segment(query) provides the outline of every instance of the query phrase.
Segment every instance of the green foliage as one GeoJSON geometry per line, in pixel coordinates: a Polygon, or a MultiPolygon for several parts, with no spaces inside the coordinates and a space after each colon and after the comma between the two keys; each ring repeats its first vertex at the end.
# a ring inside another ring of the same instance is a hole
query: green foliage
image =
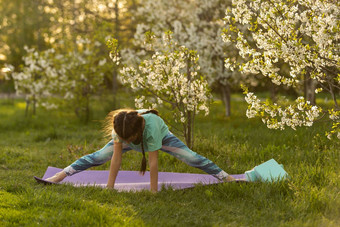
{"type": "Polygon", "coordinates": [[[0,52],[6,56],[7,62],[15,66],[19,66],[22,62],[22,56],[25,55],[24,46],[34,47],[41,51],[47,48],[50,45],[44,41],[44,36],[49,35],[47,30],[52,29],[50,18],[54,15],[50,12],[44,12],[42,5],[46,2],[41,0],[33,1],[18,0],[8,1],[1,0],[0,3],[0,27],[1,31],[0,36],[0,52]]]}
{"type": "MultiPolygon", "coordinates": [[[[206,186],[200,185],[191,189],[175,191],[164,189],[155,195],[147,191],[135,193],[122,193],[94,187],[85,187],[79,188],[68,185],[45,186],[36,183],[32,176],[42,176],[48,166],[64,167],[82,155],[100,149],[105,143],[100,132],[100,121],[105,117],[106,112],[99,101],[95,102],[96,120],[85,126],[67,109],[61,109],[54,111],[39,111],[35,117],[25,119],[22,101],[16,100],[13,105],[3,105],[4,100],[0,100],[0,226],[82,226],[86,225],[103,226],[278,226],[338,226],[340,221],[339,178],[339,142],[325,138],[322,131],[329,126],[322,122],[318,122],[310,128],[301,128],[296,130],[274,131],[269,129],[257,120],[245,118],[244,113],[248,107],[246,103],[238,101],[241,95],[232,96],[234,116],[228,118],[224,117],[223,106],[220,101],[215,101],[211,107],[211,114],[207,117],[198,114],[196,125],[197,127],[195,151],[211,159],[229,173],[241,173],[271,158],[275,159],[282,164],[291,177],[289,181],[278,182],[271,184],[258,183],[240,184],[229,183],[206,186]]],[[[202,173],[200,170],[190,167],[173,157],[160,151],[159,159],[159,171],[202,173]]],[[[122,170],[137,170],[140,163],[140,155],[132,151],[123,155],[122,170]]],[[[127,98],[121,105],[131,105],[134,101],[127,98]]],[[[109,162],[94,169],[108,169],[109,162]]]]}

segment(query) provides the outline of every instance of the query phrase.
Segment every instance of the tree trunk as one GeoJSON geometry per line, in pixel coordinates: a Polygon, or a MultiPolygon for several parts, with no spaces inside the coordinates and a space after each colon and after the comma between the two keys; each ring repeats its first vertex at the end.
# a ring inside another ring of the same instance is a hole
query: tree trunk
{"type": "Polygon", "coordinates": [[[42,14],[39,12],[41,12],[38,8],[40,3],[38,1],[34,1],[37,14],[37,20],[35,26],[36,26],[37,38],[37,48],[39,52],[43,50],[43,45],[44,41],[42,35],[43,32],[41,30],[42,14]]]}
{"type": "MultiPolygon", "coordinates": [[[[230,117],[231,115],[231,89],[229,84],[226,80],[226,84],[225,85],[221,82],[219,83],[221,87],[221,93],[222,99],[225,109],[225,115],[226,117],[230,117]]],[[[222,75],[224,75],[225,71],[224,62],[224,58],[221,58],[222,70],[222,75]]]]}
{"type": "Polygon", "coordinates": [[[188,118],[187,124],[186,135],[186,141],[187,145],[191,150],[193,146],[192,141],[193,143],[192,138],[192,127],[191,129],[192,123],[192,118],[191,114],[192,116],[191,112],[188,112],[187,116],[188,118]]]}
{"type": "Polygon", "coordinates": [[[33,115],[36,115],[36,98],[34,94],[33,99],[33,115]]]}
{"type": "Polygon", "coordinates": [[[117,104],[117,99],[116,97],[118,88],[117,83],[117,67],[114,67],[113,71],[112,82],[112,86],[113,102],[113,107],[111,108],[116,109],[118,105],[117,104]]]}
{"type": "Polygon", "coordinates": [[[85,114],[85,123],[87,124],[89,122],[90,116],[90,108],[89,99],[89,95],[87,95],[86,98],[85,114]]]}
{"type": "Polygon", "coordinates": [[[114,12],[115,10],[115,35],[117,40],[119,40],[120,23],[119,16],[119,9],[118,4],[119,6],[119,0],[116,0],[115,5],[114,12]]]}
{"type": "Polygon", "coordinates": [[[186,124],[182,124],[184,125],[184,134],[186,145],[191,149],[193,149],[194,143],[194,124],[195,112],[189,111],[186,115],[187,120],[186,124]]]}
{"type": "Polygon", "coordinates": [[[221,83],[221,93],[222,99],[225,109],[225,116],[227,116],[227,117],[231,116],[231,90],[228,82],[226,85],[222,85],[221,83]]]}
{"type": "Polygon", "coordinates": [[[330,91],[335,107],[336,110],[339,110],[339,106],[337,102],[336,95],[334,90],[335,90],[332,84],[330,82],[329,85],[330,91]]]}
{"type": "MultiPolygon", "coordinates": [[[[116,0],[115,2],[115,6],[114,10],[115,14],[115,32],[114,30],[115,37],[118,41],[118,45],[119,45],[120,33],[120,25],[119,14],[119,10],[118,3],[119,5],[119,0],[116,0]]],[[[112,86],[112,90],[114,95],[116,95],[118,87],[117,84],[117,68],[115,67],[114,71],[113,69],[112,86]]]]}
{"type": "MultiPolygon", "coordinates": [[[[193,145],[193,138],[192,140],[193,130],[192,126],[193,124],[193,118],[192,116],[196,113],[194,113],[191,111],[187,111],[187,122],[185,130],[186,133],[185,134],[187,146],[191,149],[192,149],[193,145]]],[[[188,84],[190,84],[192,79],[191,75],[191,71],[190,69],[191,65],[191,61],[189,56],[187,59],[187,74],[188,84]]]]}
{"type": "Polygon", "coordinates": [[[191,115],[192,115],[191,130],[191,143],[192,143],[190,147],[190,149],[193,149],[194,147],[195,138],[194,137],[194,129],[195,115],[196,109],[194,109],[194,110],[191,115]]]}
{"type": "Polygon", "coordinates": [[[277,86],[275,84],[271,83],[270,84],[270,96],[273,103],[277,102],[277,86]]]}
{"type": "Polygon", "coordinates": [[[306,100],[310,102],[311,105],[316,105],[316,99],[315,95],[316,83],[310,76],[309,72],[308,71],[305,75],[304,86],[304,95],[306,100]]]}
{"type": "Polygon", "coordinates": [[[77,1],[73,0],[72,7],[72,18],[74,21],[75,22],[71,25],[71,29],[73,37],[71,38],[73,38],[73,42],[76,47],[77,40],[76,29],[77,24],[76,21],[77,17],[76,12],[78,12],[78,10],[76,6],[76,2],[77,1]]]}
{"type": "MultiPolygon", "coordinates": [[[[65,21],[63,21],[61,24],[61,30],[62,28],[61,37],[60,36],[61,40],[66,40],[66,36],[65,21]]],[[[65,19],[66,15],[65,14],[65,8],[61,1],[58,1],[58,6],[61,12],[61,16],[64,20],[65,19]]]]}

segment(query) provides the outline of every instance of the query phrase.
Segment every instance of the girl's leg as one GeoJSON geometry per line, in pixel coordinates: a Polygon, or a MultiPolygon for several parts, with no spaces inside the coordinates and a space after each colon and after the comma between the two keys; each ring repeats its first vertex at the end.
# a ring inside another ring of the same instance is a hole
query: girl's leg
{"type": "MultiPolygon", "coordinates": [[[[67,176],[70,176],[94,166],[98,166],[103,164],[110,160],[111,160],[114,151],[113,150],[114,144],[112,139],[110,142],[106,144],[103,148],[91,154],[86,155],[80,158],[64,169],[64,173],[65,172],[67,176]]],[[[131,148],[124,144],[123,145],[123,153],[124,153],[129,150],[131,150],[131,148]]]]}
{"type": "Polygon", "coordinates": [[[171,133],[169,134],[163,138],[162,145],[163,143],[161,150],[181,160],[191,166],[198,168],[215,177],[222,180],[230,181],[234,179],[214,163],[210,160],[204,157],[189,149],[184,143],[171,133]]]}
{"type": "MultiPolygon", "coordinates": [[[[113,141],[111,140],[110,142],[106,144],[103,148],[91,154],[86,155],[80,158],[73,163],[62,171],[47,179],[45,180],[52,182],[59,182],[63,180],[66,176],[70,176],[77,173],[87,169],[91,167],[100,165],[110,160],[113,154],[113,141]]],[[[123,153],[124,153],[129,150],[131,150],[132,149],[125,144],[123,144],[123,153]]]]}

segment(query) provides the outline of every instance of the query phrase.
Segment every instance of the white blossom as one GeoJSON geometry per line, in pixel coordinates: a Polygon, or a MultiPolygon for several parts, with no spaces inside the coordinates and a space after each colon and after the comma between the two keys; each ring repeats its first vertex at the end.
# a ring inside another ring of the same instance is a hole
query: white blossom
{"type": "MultiPolygon", "coordinates": [[[[288,2],[281,0],[232,0],[232,9],[226,10],[225,29],[222,37],[224,41],[230,43],[237,48],[242,60],[225,58],[225,67],[232,71],[236,69],[245,74],[260,74],[270,79],[275,85],[296,88],[297,91],[308,74],[314,81],[320,85],[315,91],[316,94],[327,89],[334,97],[334,90],[340,87],[340,48],[338,44],[340,40],[340,28],[339,24],[340,10],[339,4],[335,1],[311,0],[296,0],[288,2]],[[289,69],[288,73],[279,69],[282,65],[289,69]],[[247,26],[247,36],[243,26],[247,26]]],[[[277,129],[283,129],[287,126],[293,129],[302,126],[311,126],[319,117],[323,109],[319,106],[313,106],[302,97],[298,98],[293,105],[288,106],[281,104],[260,101],[255,95],[246,90],[246,100],[249,105],[247,112],[247,117],[261,117],[263,122],[270,128],[277,129]]],[[[332,109],[329,113],[329,117],[333,122],[332,130],[326,134],[329,139],[340,131],[338,113],[332,109]]],[[[335,101],[334,106],[338,106],[335,101]]]]}
{"type": "Polygon", "coordinates": [[[171,33],[166,33],[163,40],[163,44],[166,49],[162,51],[155,51],[151,58],[141,61],[138,67],[123,67],[120,71],[119,78],[122,83],[130,86],[131,90],[142,92],[143,95],[135,99],[135,104],[137,108],[142,108],[149,107],[154,108],[160,105],[169,107],[175,116],[180,116],[179,120],[176,117],[174,121],[183,123],[185,128],[189,126],[187,121],[188,117],[193,119],[194,115],[200,112],[209,113],[208,103],[210,96],[208,89],[208,83],[201,76],[198,70],[198,57],[196,53],[183,46],[176,45],[172,38],[171,33]],[[189,75],[187,73],[189,69],[189,75]]]}
{"type": "Polygon", "coordinates": [[[83,100],[91,94],[95,93],[103,82],[104,75],[102,71],[107,69],[106,63],[106,59],[97,59],[95,44],[88,39],[80,39],[76,42],[83,47],[79,50],[75,49],[67,53],[63,53],[54,49],[49,49],[38,53],[34,48],[25,47],[27,53],[23,58],[24,64],[20,72],[12,72],[11,75],[13,79],[15,88],[17,93],[26,95],[26,100],[34,100],[40,106],[49,109],[56,108],[58,104],[50,97],[55,96],[64,97],[67,103],[75,107],[82,105],[83,100]],[[94,67],[96,61],[98,64],[94,67]],[[94,57],[88,55],[96,55],[94,57]],[[86,90],[86,95],[83,94],[86,90]]]}

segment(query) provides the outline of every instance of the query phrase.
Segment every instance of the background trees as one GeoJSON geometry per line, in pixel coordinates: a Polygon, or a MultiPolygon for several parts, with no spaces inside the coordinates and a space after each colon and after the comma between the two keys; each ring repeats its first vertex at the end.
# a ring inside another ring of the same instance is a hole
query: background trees
{"type": "MultiPolygon", "coordinates": [[[[171,32],[166,32],[162,37],[162,43],[163,49],[161,52],[155,51],[151,57],[140,62],[139,66],[135,68],[130,66],[124,67],[120,72],[120,78],[123,84],[129,86],[133,91],[138,91],[140,95],[135,100],[136,108],[155,108],[160,105],[165,106],[171,114],[176,123],[172,128],[183,135],[188,146],[192,148],[194,144],[194,127],[195,115],[203,111],[206,115],[209,113],[208,104],[210,97],[207,81],[200,74],[200,67],[198,63],[199,58],[196,52],[187,48],[184,46],[180,46],[173,40],[171,32]]],[[[156,37],[152,33],[148,33],[145,43],[150,46],[149,51],[153,51],[153,43],[156,37]]],[[[117,59],[116,49],[117,42],[115,41],[108,43],[112,50],[114,63],[117,59]]]]}
{"type": "Polygon", "coordinates": [[[311,126],[321,113],[328,114],[330,119],[333,123],[332,130],[326,134],[330,138],[333,133],[340,139],[339,121],[340,111],[336,96],[339,92],[340,84],[340,41],[340,3],[320,0],[316,1],[305,0],[299,1],[284,1],[260,0],[250,1],[245,0],[241,1],[233,1],[233,8],[227,12],[226,20],[227,24],[224,34],[224,41],[233,42],[244,62],[239,62],[226,58],[226,66],[231,70],[238,69],[243,73],[259,74],[270,79],[273,84],[298,88],[304,85],[305,97],[298,97],[294,104],[262,102],[252,93],[245,89],[249,106],[247,113],[248,117],[260,116],[267,127],[283,129],[288,126],[294,129],[298,126],[311,126]],[[334,104],[330,107],[322,107],[315,102],[315,94],[323,90],[328,92],[332,98],[334,104]],[[239,29],[239,25],[246,25],[252,36],[245,36],[243,31],[239,29]],[[284,68],[289,70],[282,70],[284,68]]]}
{"type": "MultiPolygon", "coordinates": [[[[198,63],[201,67],[200,70],[214,90],[220,94],[225,106],[225,110],[226,116],[230,116],[230,99],[232,88],[238,89],[239,80],[246,80],[246,76],[242,76],[237,72],[231,72],[224,69],[224,58],[227,56],[236,56],[238,53],[227,44],[223,42],[221,36],[223,25],[223,19],[226,7],[231,3],[228,1],[214,0],[210,1],[200,0],[191,1],[165,0],[158,1],[146,0],[136,9],[136,21],[137,25],[136,32],[134,36],[134,44],[140,49],[144,47],[144,32],[151,31],[157,36],[161,36],[165,30],[171,30],[173,33],[173,38],[179,45],[183,45],[192,50],[196,50],[199,57],[198,63]]],[[[140,52],[126,52],[130,54],[142,56],[148,53],[143,48],[140,52]]],[[[158,45],[157,49],[162,50],[162,45],[158,45]]]]}
{"type": "MultiPolygon", "coordinates": [[[[78,100],[80,96],[86,97],[91,89],[84,89],[98,86],[97,81],[94,85],[92,80],[87,80],[87,86],[77,77],[92,74],[91,78],[97,78],[101,74],[102,88],[109,88],[114,95],[118,88],[117,73],[110,64],[105,64],[99,59],[108,59],[108,50],[104,44],[109,37],[120,37],[120,46],[128,45],[132,37],[133,29],[131,22],[130,8],[136,7],[136,1],[122,1],[94,0],[90,1],[68,0],[28,1],[18,0],[7,3],[7,1],[0,1],[1,17],[0,64],[2,69],[0,85],[3,91],[12,83],[13,90],[23,86],[23,82],[18,86],[19,77],[9,82],[4,81],[4,71],[8,74],[11,68],[4,65],[9,63],[14,67],[12,71],[25,73],[27,74],[32,62],[25,63],[23,56],[27,56],[24,46],[30,49],[34,48],[37,56],[43,56],[45,51],[50,48],[59,53],[61,61],[56,61],[52,59],[44,59],[48,61],[54,61],[53,68],[61,70],[57,80],[63,84],[58,83],[58,95],[64,97],[68,90],[78,94],[78,100]],[[92,44],[92,49],[84,47],[92,44]],[[70,66],[75,66],[71,71],[70,66]],[[100,70],[106,66],[106,70],[100,70]]],[[[73,102],[69,94],[64,102],[79,110],[76,115],[82,115],[80,109],[87,111],[88,107],[75,107],[79,105],[86,106],[87,101],[73,102]]],[[[43,80],[50,80],[43,71],[45,67],[39,67],[35,73],[43,80]]],[[[52,87],[42,87],[45,96],[52,87]]],[[[115,101],[115,94],[112,103],[113,108],[117,108],[115,101]]],[[[26,86],[25,94],[29,94],[26,87],[35,85],[31,84],[26,86]]],[[[87,119],[88,113],[83,117],[87,119]]],[[[15,76],[24,74],[13,74],[15,76]]],[[[34,79],[34,84],[38,80],[34,79]]]]}
{"type": "Polygon", "coordinates": [[[248,116],[260,115],[269,127],[281,128],[285,125],[293,126],[294,118],[298,119],[295,125],[307,125],[324,115],[328,115],[334,123],[328,137],[338,133],[339,107],[337,99],[339,92],[339,3],[335,1],[324,1],[296,0],[292,1],[276,0],[250,0],[234,1],[204,0],[187,0],[183,1],[171,0],[152,1],[120,0],[113,1],[105,0],[65,0],[32,1],[16,0],[9,2],[0,0],[1,19],[0,26],[0,91],[19,89],[18,78],[10,81],[4,81],[5,75],[12,71],[24,73],[34,69],[32,62],[36,62],[50,50],[55,49],[49,55],[51,59],[44,59],[50,66],[45,68],[40,65],[32,75],[29,83],[42,83],[44,88],[33,96],[46,103],[48,97],[64,97],[64,104],[72,105],[79,116],[89,116],[80,112],[89,112],[89,101],[82,101],[93,95],[100,95],[102,90],[111,95],[111,108],[118,108],[116,91],[121,86],[117,79],[120,70],[119,65],[105,64],[103,59],[108,59],[108,50],[104,43],[111,38],[118,39],[120,54],[124,64],[136,68],[140,63],[158,53],[170,53],[158,38],[153,39],[152,51],[149,47],[150,43],[145,43],[145,32],[151,32],[160,38],[165,30],[171,30],[174,44],[197,52],[198,75],[203,75],[212,91],[219,94],[225,105],[226,116],[230,115],[231,91],[238,91],[241,83],[247,86],[249,107],[248,116]],[[58,92],[49,90],[53,80],[49,75],[52,69],[57,72],[58,81],[63,81],[63,86],[59,85],[58,92]],[[276,92],[292,95],[296,102],[290,106],[276,98],[276,92]],[[262,92],[271,93],[271,101],[264,102],[251,93],[255,87],[262,92]],[[332,100],[333,106],[322,106],[317,103],[315,94],[321,92],[323,96],[332,100]],[[22,56],[27,56],[24,46],[37,52],[36,59],[27,64],[22,56]],[[79,99],[71,100],[70,90],[78,95],[79,99]]]}

